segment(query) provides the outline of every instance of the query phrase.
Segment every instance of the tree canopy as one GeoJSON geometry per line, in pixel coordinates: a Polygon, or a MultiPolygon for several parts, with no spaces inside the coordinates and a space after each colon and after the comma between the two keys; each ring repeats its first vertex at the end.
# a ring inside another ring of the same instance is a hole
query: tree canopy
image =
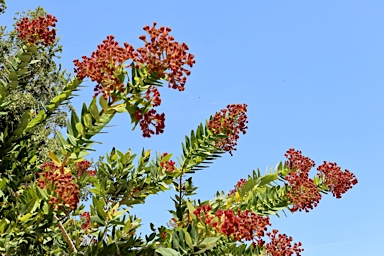
{"type": "Polygon", "coordinates": [[[127,113],[133,127],[140,127],[144,138],[161,134],[165,128],[165,115],[156,109],[162,102],[160,91],[164,85],[182,92],[196,60],[186,43],[179,43],[171,34],[172,29],[154,24],[143,28],[147,35],[138,36],[144,46],[136,48],[127,43],[119,44],[113,36],[108,36],[91,55],[74,61],[75,73],[72,79],[54,61],[61,49],[55,30],[56,17],[39,8],[23,14],[16,19],[15,30],[8,32],[1,27],[0,88],[0,238],[0,252],[6,255],[275,255],[300,255],[303,250],[301,243],[271,227],[270,216],[284,212],[309,211],[316,207],[323,195],[330,193],[338,199],[358,181],[349,170],[343,170],[335,163],[325,161],[317,167],[317,173],[313,178],[308,173],[316,166],[314,161],[292,147],[285,154],[286,160],[281,162],[271,171],[263,174],[258,170],[252,171],[249,176],[237,182],[233,190],[226,192],[218,191],[212,200],[203,201],[190,199],[198,191],[193,182],[194,173],[203,171],[225,153],[234,154],[238,139],[248,130],[247,104],[230,104],[201,123],[185,137],[182,147],[182,154],[175,159],[170,152],[154,153],[145,149],[136,154],[130,151],[124,152],[112,148],[105,158],[94,165],[86,158],[95,142],[93,137],[103,131],[116,115],[127,113]],[[172,219],[159,228],[151,224],[152,233],[144,237],[138,235],[141,219],[129,212],[135,205],[146,203],[146,197],[168,190],[174,188],[172,219]],[[95,82],[94,95],[88,104],[84,103],[79,113],[70,108],[69,101],[86,78],[95,82]],[[63,135],[56,127],[67,127],[63,135]],[[70,116],[65,123],[66,113],[70,116]]]}

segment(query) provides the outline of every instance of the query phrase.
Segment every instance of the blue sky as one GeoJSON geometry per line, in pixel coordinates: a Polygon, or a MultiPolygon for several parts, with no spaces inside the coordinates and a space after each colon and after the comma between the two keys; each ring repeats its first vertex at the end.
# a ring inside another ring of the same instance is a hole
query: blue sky
{"type": "MultiPolygon", "coordinates": [[[[8,1],[8,14],[0,16],[1,24],[11,24],[13,13],[40,5],[59,19],[57,28],[65,51],[60,61],[67,70],[73,71],[72,60],[91,54],[106,36],[113,34],[120,43],[128,42],[137,47],[141,46],[138,36],[144,34],[142,27],[155,21],[160,25],[169,26],[178,41],[187,43],[197,59],[183,93],[165,87],[161,90],[163,102],[161,108],[166,114],[165,134],[148,139],[142,138],[139,130],[132,132],[129,115],[121,115],[112,122],[117,126],[108,129],[108,133],[95,137],[104,144],[96,147],[97,151],[92,157],[105,154],[114,146],[123,152],[129,148],[138,153],[142,147],[156,151],[180,154],[184,135],[217,111],[232,103],[248,103],[249,130],[240,140],[234,156],[226,155],[217,161],[208,169],[194,175],[195,185],[199,187],[198,194],[200,199],[211,199],[217,190],[230,190],[236,182],[258,168],[264,171],[283,160],[285,151],[293,146],[320,164],[325,160],[336,162],[343,168],[352,170],[360,182],[340,200],[325,195],[319,206],[309,213],[295,213],[279,219],[272,217],[273,227],[303,243],[305,250],[303,255],[313,256],[328,255],[380,255],[382,231],[384,227],[382,216],[384,210],[380,178],[384,153],[384,103],[383,99],[384,35],[383,1],[328,1],[151,1],[39,1],[8,1]]],[[[148,203],[133,210],[143,221],[146,231],[150,221],[158,225],[165,224],[169,219],[168,209],[172,208],[169,192],[148,199],[148,203]]],[[[92,100],[92,82],[84,82],[87,86],[73,102],[79,110],[82,102],[92,100]]]]}

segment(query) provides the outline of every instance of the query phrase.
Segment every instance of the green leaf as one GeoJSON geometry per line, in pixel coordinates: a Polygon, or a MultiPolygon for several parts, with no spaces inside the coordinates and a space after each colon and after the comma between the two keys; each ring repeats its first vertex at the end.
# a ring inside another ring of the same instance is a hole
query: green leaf
{"type": "Polygon", "coordinates": [[[92,123],[92,118],[91,114],[88,113],[83,116],[83,121],[86,127],[88,128],[92,128],[93,124],[92,123]]]}
{"type": "Polygon", "coordinates": [[[30,62],[30,61],[32,57],[29,53],[23,53],[20,57],[19,55],[19,59],[23,62],[27,62],[26,63],[30,62]]]}
{"type": "Polygon", "coordinates": [[[4,190],[6,186],[6,179],[4,178],[0,178],[0,190],[4,190]]]}
{"type": "Polygon", "coordinates": [[[32,214],[30,213],[28,213],[18,218],[18,220],[25,223],[26,222],[31,218],[32,214]]]}
{"type": "Polygon", "coordinates": [[[180,253],[171,248],[159,248],[154,251],[164,256],[180,256],[180,253]]]}
{"type": "Polygon", "coordinates": [[[36,53],[37,49],[38,49],[36,45],[32,45],[27,47],[27,51],[31,53],[36,53]]]}
{"type": "Polygon", "coordinates": [[[131,227],[131,221],[128,219],[126,223],[124,225],[123,230],[126,234],[127,233],[130,231],[131,227]]]}
{"type": "Polygon", "coordinates": [[[95,194],[96,195],[100,196],[101,194],[100,189],[96,188],[89,188],[89,190],[90,192],[95,194]]]}
{"type": "Polygon", "coordinates": [[[10,222],[8,219],[4,218],[0,221],[0,234],[4,234],[7,229],[8,225],[10,222]]]}
{"type": "Polygon", "coordinates": [[[17,81],[18,80],[18,76],[16,72],[17,71],[12,71],[9,75],[9,80],[12,81],[17,81]]]}
{"type": "Polygon", "coordinates": [[[169,161],[172,156],[172,154],[167,154],[167,155],[162,157],[160,162],[162,163],[165,162],[169,161]]]}
{"type": "Polygon", "coordinates": [[[107,217],[107,215],[104,209],[105,203],[104,199],[102,197],[101,199],[97,201],[96,206],[95,204],[97,215],[104,221],[105,221],[107,217]]]}
{"type": "Polygon", "coordinates": [[[263,186],[277,179],[278,179],[278,175],[276,174],[268,174],[262,177],[259,185],[262,186],[263,186]]]}
{"type": "Polygon", "coordinates": [[[38,124],[42,122],[42,121],[46,119],[47,116],[44,110],[41,110],[36,116],[36,117],[29,122],[25,130],[25,132],[27,132],[38,124]]]}
{"type": "Polygon", "coordinates": [[[99,103],[102,108],[105,112],[108,111],[109,106],[107,100],[102,96],[100,96],[99,101],[99,103]]]}
{"type": "Polygon", "coordinates": [[[105,226],[106,222],[105,224],[105,221],[104,221],[97,216],[91,216],[91,218],[90,218],[92,222],[96,222],[98,224],[102,226],[105,226]]]}
{"type": "Polygon", "coordinates": [[[185,240],[187,244],[190,248],[192,251],[194,247],[193,244],[191,236],[186,230],[185,232],[185,240]]]}
{"type": "Polygon", "coordinates": [[[54,164],[58,166],[61,166],[61,161],[59,159],[53,152],[50,151],[48,152],[51,159],[54,164]]]}
{"type": "Polygon", "coordinates": [[[28,64],[34,64],[40,62],[42,60],[33,60],[28,64]]]}
{"type": "Polygon", "coordinates": [[[92,98],[94,99],[92,100],[88,109],[88,110],[94,119],[98,122],[99,122],[100,118],[99,110],[98,109],[96,103],[96,98],[92,98]]]}
{"type": "Polygon", "coordinates": [[[37,159],[37,155],[34,155],[29,161],[29,163],[34,163],[37,159]]]}
{"type": "Polygon", "coordinates": [[[21,118],[21,122],[19,124],[17,128],[14,132],[14,134],[18,136],[22,134],[24,130],[27,126],[29,121],[30,115],[29,111],[25,111],[27,112],[24,112],[21,118]]]}
{"type": "Polygon", "coordinates": [[[48,195],[46,191],[38,186],[36,186],[38,193],[42,196],[40,197],[46,200],[48,199],[48,195]]]}
{"type": "Polygon", "coordinates": [[[79,122],[75,124],[76,129],[84,138],[85,134],[85,130],[84,127],[81,122],[79,122]]]}
{"type": "Polygon", "coordinates": [[[219,237],[209,237],[207,238],[206,238],[200,243],[198,247],[201,248],[205,248],[205,249],[209,248],[213,248],[216,244],[216,242],[221,238],[219,237]]]}
{"type": "Polygon", "coordinates": [[[15,81],[11,81],[9,84],[9,85],[12,89],[16,89],[18,86],[18,81],[17,80],[15,81]]]}
{"type": "Polygon", "coordinates": [[[42,209],[44,214],[47,215],[49,214],[50,207],[47,202],[44,202],[42,209]]]}
{"type": "Polygon", "coordinates": [[[65,148],[67,147],[65,146],[69,144],[67,142],[59,131],[56,131],[56,133],[57,137],[60,142],[61,145],[65,148]]]}
{"type": "Polygon", "coordinates": [[[24,68],[19,70],[18,70],[15,72],[19,75],[23,75],[28,72],[28,68],[24,68]]]}

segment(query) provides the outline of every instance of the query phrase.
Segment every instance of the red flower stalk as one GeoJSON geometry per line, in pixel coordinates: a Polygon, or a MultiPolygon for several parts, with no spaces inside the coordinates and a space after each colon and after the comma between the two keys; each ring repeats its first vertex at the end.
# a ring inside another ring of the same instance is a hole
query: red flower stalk
{"type": "Polygon", "coordinates": [[[247,180],[242,178],[243,179],[240,179],[234,187],[235,187],[235,188],[229,191],[228,196],[230,196],[236,193],[237,190],[238,192],[239,188],[240,190],[242,186],[246,184],[247,180]]]}
{"type": "MultiPolygon", "coordinates": [[[[160,166],[165,169],[169,172],[173,172],[176,168],[175,166],[175,162],[171,160],[163,162],[160,162],[160,166]]],[[[164,157],[169,154],[167,153],[163,153],[163,157],[164,157]]]]}
{"type": "Polygon", "coordinates": [[[226,138],[219,139],[216,143],[217,148],[221,149],[228,152],[232,155],[232,151],[236,149],[237,141],[239,137],[239,133],[241,132],[245,135],[247,127],[245,123],[248,123],[246,114],[247,108],[247,104],[232,104],[228,105],[226,109],[222,109],[221,111],[216,113],[214,117],[209,120],[208,127],[214,134],[223,134],[227,136],[226,138]]]}
{"type": "Polygon", "coordinates": [[[135,54],[135,60],[138,66],[146,66],[151,74],[155,73],[160,78],[168,79],[169,87],[180,91],[184,91],[184,86],[187,80],[186,76],[190,75],[190,71],[183,67],[186,65],[192,67],[195,62],[193,54],[187,53],[188,47],[185,43],[180,44],[174,40],[174,37],[169,35],[171,29],[167,27],[156,28],[156,23],[153,23],[153,27],[147,26],[143,28],[149,35],[149,41],[144,34],[138,38],[145,42],[145,46],[137,49],[137,54],[135,54]]]}
{"type": "Polygon", "coordinates": [[[156,134],[156,135],[164,132],[165,124],[165,115],[164,113],[160,114],[157,114],[156,110],[152,109],[146,113],[142,114],[140,111],[136,111],[135,114],[135,119],[139,121],[140,122],[140,126],[143,133],[143,137],[151,137],[151,135],[156,134]],[[155,127],[155,131],[148,127],[151,125],[155,127]]]}
{"type": "Polygon", "coordinates": [[[358,181],[353,173],[347,170],[343,172],[339,166],[335,163],[328,162],[324,161],[324,163],[316,168],[319,172],[318,176],[322,178],[328,186],[333,195],[337,198],[341,198],[341,195],[358,183],[358,181]]]}
{"type": "Polygon", "coordinates": [[[287,196],[293,205],[291,209],[292,212],[305,210],[307,212],[317,206],[321,199],[321,195],[318,190],[312,179],[309,178],[309,172],[311,168],[315,166],[314,161],[309,158],[302,155],[301,151],[296,150],[292,148],[287,151],[285,155],[287,158],[287,165],[292,171],[284,179],[288,182],[290,189],[287,193],[287,196]]]}
{"type": "Polygon", "coordinates": [[[68,205],[72,210],[77,208],[77,205],[79,201],[79,194],[78,185],[74,182],[74,178],[72,174],[68,173],[60,172],[56,172],[60,168],[51,163],[47,163],[40,166],[45,172],[39,173],[39,177],[37,181],[40,188],[46,188],[54,190],[49,202],[55,209],[61,209],[61,205],[68,205]]]}
{"type": "Polygon", "coordinates": [[[290,256],[294,254],[294,253],[298,256],[300,256],[302,251],[305,249],[299,248],[302,244],[300,243],[295,243],[292,247],[291,243],[293,239],[284,234],[278,234],[278,236],[277,237],[278,230],[273,230],[273,232],[272,233],[268,232],[267,234],[271,240],[271,242],[266,244],[265,247],[268,254],[268,255],[275,256],[290,256]]]}
{"type": "Polygon", "coordinates": [[[124,63],[133,57],[134,48],[127,43],[124,43],[124,47],[118,45],[118,42],[114,41],[114,36],[110,36],[107,36],[107,40],[103,40],[103,44],[98,45],[98,49],[92,53],[90,58],[85,56],[82,57],[82,61],[74,60],[74,64],[76,67],[74,70],[77,74],[78,79],[82,80],[86,77],[88,77],[93,81],[97,82],[95,89],[95,98],[100,92],[105,99],[113,93],[123,92],[124,88],[124,83],[120,81],[119,77],[124,67],[124,63]]]}
{"type": "Polygon", "coordinates": [[[49,29],[56,26],[57,18],[49,14],[48,15],[39,17],[31,20],[27,17],[22,18],[16,25],[16,30],[18,33],[18,37],[23,40],[27,43],[32,45],[36,45],[40,43],[45,46],[53,44],[55,40],[56,32],[54,29],[49,29]]]}

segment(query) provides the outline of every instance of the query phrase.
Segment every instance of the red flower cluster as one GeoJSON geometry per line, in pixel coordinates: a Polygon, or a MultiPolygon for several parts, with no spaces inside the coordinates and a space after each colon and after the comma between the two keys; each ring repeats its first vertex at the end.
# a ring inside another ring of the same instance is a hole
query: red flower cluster
{"type": "Polygon", "coordinates": [[[318,166],[317,170],[321,173],[317,174],[323,179],[328,186],[330,190],[336,198],[341,198],[341,195],[351,188],[354,185],[358,183],[358,182],[354,174],[347,170],[343,172],[339,166],[338,167],[336,163],[332,163],[324,161],[323,165],[318,166]]]}
{"type": "Polygon", "coordinates": [[[161,103],[160,93],[159,92],[155,86],[150,86],[146,93],[145,97],[148,101],[152,102],[152,106],[154,106],[155,107],[160,105],[161,103]]]}
{"type": "Polygon", "coordinates": [[[253,241],[259,243],[258,240],[263,237],[268,225],[271,225],[268,217],[259,216],[255,213],[248,210],[243,211],[238,210],[237,215],[234,214],[233,210],[229,209],[224,211],[218,210],[215,215],[218,216],[220,221],[222,221],[218,226],[219,231],[227,236],[233,236],[235,240],[239,241],[244,240],[249,241],[253,241]]]}
{"type": "Polygon", "coordinates": [[[287,196],[294,205],[291,209],[292,212],[305,210],[307,212],[317,206],[321,199],[321,195],[318,190],[312,179],[308,178],[308,174],[302,173],[289,173],[285,178],[288,182],[291,187],[291,190],[287,192],[287,196]]]}
{"type": "Polygon", "coordinates": [[[210,224],[214,217],[211,213],[212,207],[209,205],[205,205],[204,203],[204,205],[197,207],[193,213],[194,213],[199,220],[204,222],[206,224],[210,224]]]}
{"type": "Polygon", "coordinates": [[[259,216],[255,213],[248,210],[242,211],[238,210],[237,215],[231,209],[227,210],[218,210],[213,216],[212,212],[212,207],[209,205],[203,205],[198,207],[197,207],[195,211],[193,212],[199,220],[211,226],[219,232],[227,236],[228,238],[232,236],[235,240],[239,241],[243,240],[250,241],[254,241],[254,244],[260,244],[259,239],[264,236],[264,232],[267,230],[267,226],[271,225],[268,217],[259,216]]]}
{"type": "Polygon", "coordinates": [[[247,104],[232,104],[228,105],[226,109],[222,109],[221,111],[216,113],[214,117],[209,120],[208,127],[214,134],[223,134],[228,137],[220,139],[215,143],[218,148],[228,152],[232,155],[232,151],[236,149],[237,141],[239,137],[239,133],[241,132],[245,135],[247,127],[245,123],[248,123],[246,114],[247,108],[247,104]]]}
{"type": "Polygon", "coordinates": [[[98,49],[92,53],[90,58],[85,56],[82,57],[82,61],[74,60],[74,64],[77,68],[73,69],[77,74],[78,79],[82,80],[86,77],[88,77],[93,81],[97,81],[94,98],[101,92],[103,96],[106,100],[108,96],[112,96],[113,93],[124,91],[124,85],[122,81],[120,81],[119,77],[124,67],[124,63],[128,60],[133,58],[134,52],[134,48],[127,43],[124,43],[124,47],[118,45],[118,42],[114,41],[114,36],[107,36],[107,40],[103,40],[103,44],[98,45],[98,49]]]}
{"type": "MultiPolygon", "coordinates": [[[[165,126],[165,113],[159,114],[153,108],[146,112],[144,112],[143,109],[135,111],[135,119],[140,123],[140,127],[143,133],[143,137],[152,137],[150,135],[163,133],[165,126]],[[155,131],[150,128],[151,124],[155,129],[155,131]]],[[[155,86],[151,86],[147,91],[144,97],[150,102],[151,102],[153,107],[159,106],[161,103],[160,93],[155,86]]]]}
{"type": "Polygon", "coordinates": [[[94,170],[87,170],[90,168],[91,164],[89,161],[85,160],[81,161],[76,163],[76,172],[79,178],[83,173],[88,173],[88,175],[94,176],[96,175],[96,171],[94,170]]]}
{"type": "Polygon", "coordinates": [[[135,111],[135,118],[136,120],[140,120],[140,126],[143,133],[143,137],[148,137],[148,139],[152,135],[156,133],[156,135],[164,132],[165,124],[165,113],[159,114],[155,111],[157,110],[152,109],[147,112],[143,114],[139,111],[135,111]],[[155,127],[155,131],[149,128],[149,124],[155,127]]]}
{"type": "MultiPolygon", "coordinates": [[[[171,160],[163,162],[162,163],[161,161],[160,166],[165,169],[167,170],[165,171],[172,172],[176,169],[175,164],[175,162],[171,160]]],[[[167,153],[163,153],[163,157],[164,157],[169,154],[167,153]]]]}
{"type": "Polygon", "coordinates": [[[284,179],[289,182],[290,189],[287,193],[287,196],[294,205],[291,209],[292,212],[305,210],[307,212],[317,206],[321,198],[321,195],[318,190],[312,179],[309,178],[309,172],[311,168],[315,166],[314,161],[309,158],[302,155],[301,151],[290,148],[285,155],[287,158],[287,165],[292,171],[284,179]]]}
{"type": "Polygon", "coordinates": [[[234,187],[235,187],[235,188],[229,191],[228,196],[230,196],[236,193],[236,191],[238,191],[242,186],[246,184],[247,180],[242,178],[243,179],[240,179],[234,187]]]}
{"type": "Polygon", "coordinates": [[[302,152],[293,148],[292,148],[288,150],[284,156],[288,159],[286,162],[288,168],[294,171],[300,170],[302,172],[309,172],[311,168],[315,167],[315,162],[311,159],[302,155],[302,152]]]}
{"type": "Polygon", "coordinates": [[[269,218],[257,215],[257,214],[248,210],[242,211],[238,210],[237,215],[231,209],[227,210],[219,210],[214,214],[212,214],[212,207],[209,205],[203,205],[196,208],[196,209],[193,213],[199,220],[212,227],[219,232],[229,237],[233,237],[237,241],[252,241],[252,245],[255,247],[260,246],[265,246],[268,255],[275,256],[288,256],[294,253],[299,256],[303,249],[299,248],[301,243],[295,243],[291,246],[292,238],[284,234],[280,234],[277,236],[278,231],[276,230],[266,233],[271,240],[270,243],[265,244],[263,238],[267,230],[267,226],[271,226],[269,218]]]}
{"type": "Polygon", "coordinates": [[[46,46],[53,44],[55,40],[56,32],[53,28],[52,31],[49,27],[56,27],[57,18],[49,14],[48,15],[39,17],[31,20],[27,17],[22,18],[16,25],[16,30],[18,33],[18,37],[30,44],[35,45],[39,43],[46,46]]]}
{"type": "Polygon", "coordinates": [[[56,209],[61,209],[61,205],[68,205],[72,210],[77,208],[77,205],[79,201],[79,194],[78,185],[74,182],[74,178],[72,174],[67,174],[62,171],[59,171],[59,167],[51,163],[44,163],[41,167],[45,172],[39,173],[38,184],[39,188],[46,188],[53,191],[49,203],[56,209]]]}
{"type": "Polygon", "coordinates": [[[80,217],[86,221],[82,224],[81,228],[84,230],[88,230],[90,227],[90,217],[91,217],[89,212],[85,212],[81,214],[80,217]]]}
{"type": "Polygon", "coordinates": [[[268,255],[275,256],[290,256],[294,254],[294,253],[298,256],[300,256],[302,251],[305,249],[299,248],[301,245],[301,243],[294,243],[293,247],[291,244],[292,240],[292,237],[288,237],[288,236],[284,234],[279,234],[277,237],[278,230],[273,230],[272,233],[268,232],[267,234],[271,240],[271,242],[265,245],[266,250],[268,254],[268,255]]]}
{"type": "Polygon", "coordinates": [[[192,67],[195,62],[193,54],[187,53],[188,47],[185,43],[180,44],[180,43],[174,41],[174,37],[169,35],[171,29],[167,27],[156,28],[156,23],[153,23],[153,27],[147,26],[143,28],[149,35],[149,41],[147,41],[145,35],[138,37],[145,42],[145,46],[137,49],[137,54],[135,57],[135,61],[137,62],[138,66],[143,65],[148,67],[149,73],[153,73],[157,74],[158,78],[165,78],[167,76],[170,88],[177,89],[182,92],[187,79],[186,76],[190,75],[190,71],[184,68],[184,64],[192,67]]]}

